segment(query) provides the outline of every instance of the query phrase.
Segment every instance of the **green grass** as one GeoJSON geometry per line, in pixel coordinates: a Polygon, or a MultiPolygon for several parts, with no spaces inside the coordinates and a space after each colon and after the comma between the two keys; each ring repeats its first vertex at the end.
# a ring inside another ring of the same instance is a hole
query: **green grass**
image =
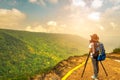
{"type": "Polygon", "coordinates": [[[115,48],[114,50],[113,48],[113,53],[120,53],[120,48],[115,48]]]}
{"type": "Polygon", "coordinates": [[[1,29],[0,32],[0,71],[0,79],[7,80],[7,79],[11,80],[26,80],[31,76],[36,75],[34,74],[39,74],[47,72],[51,69],[59,62],[64,59],[68,58],[70,56],[77,55],[81,55],[86,53],[87,51],[87,40],[81,37],[73,35],[63,34],[42,33],[29,32],[23,31],[9,30],[5,30],[1,29]]]}

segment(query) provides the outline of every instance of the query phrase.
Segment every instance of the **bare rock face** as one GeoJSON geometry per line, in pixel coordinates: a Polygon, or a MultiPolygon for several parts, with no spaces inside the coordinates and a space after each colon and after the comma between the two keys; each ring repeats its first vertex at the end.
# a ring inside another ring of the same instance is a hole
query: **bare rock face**
{"type": "Polygon", "coordinates": [[[70,57],[66,60],[64,60],[57,64],[53,69],[56,74],[60,77],[62,77],[70,70],[81,63],[82,61],[82,57],[78,56],[72,56],[74,57],[70,57]]]}
{"type": "Polygon", "coordinates": [[[40,75],[37,75],[33,77],[30,78],[30,80],[44,80],[44,74],[40,75]]]}
{"type": "Polygon", "coordinates": [[[49,72],[47,74],[34,76],[34,77],[29,80],[61,80],[62,77],[70,70],[76,66],[82,63],[83,59],[83,57],[77,56],[74,56],[70,57],[67,59],[60,62],[49,72]]]}
{"type": "Polygon", "coordinates": [[[61,80],[59,76],[54,73],[56,72],[51,71],[51,72],[45,75],[44,80],[61,80]]]}

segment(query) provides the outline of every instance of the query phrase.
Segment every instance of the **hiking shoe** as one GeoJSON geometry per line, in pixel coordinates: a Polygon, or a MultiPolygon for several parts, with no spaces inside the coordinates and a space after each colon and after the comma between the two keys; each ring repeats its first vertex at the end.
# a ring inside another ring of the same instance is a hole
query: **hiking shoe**
{"type": "Polygon", "coordinates": [[[98,80],[98,78],[93,79],[96,80],[98,80]]]}
{"type": "Polygon", "coordinates": [[[93,79],[96,80],[98,80],[98,78],[93,79]]]}
{"type": "Polygon", "coordinates": [[[92,79],[97,80],[99,79],[97,77],[93,75],[94,76],[91,76],[92,79]]]}

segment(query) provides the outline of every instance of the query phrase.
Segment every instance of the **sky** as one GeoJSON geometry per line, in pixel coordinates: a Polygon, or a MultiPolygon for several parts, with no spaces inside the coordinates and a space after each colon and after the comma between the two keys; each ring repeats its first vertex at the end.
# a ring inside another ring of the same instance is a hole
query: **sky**
{"type": "Polygon", "coordinates": [[[0,28],[3,29],[9,29],[22,30],[36,32],[58,33],[72,34],[79,35],[83,37],[88,39],[90,38],[89,35],[96,33],[99,35],[100,39],[101,40],[112,47],[116,47],[120,46],[120,4],[120,0],[0,0],[0,28]]]}

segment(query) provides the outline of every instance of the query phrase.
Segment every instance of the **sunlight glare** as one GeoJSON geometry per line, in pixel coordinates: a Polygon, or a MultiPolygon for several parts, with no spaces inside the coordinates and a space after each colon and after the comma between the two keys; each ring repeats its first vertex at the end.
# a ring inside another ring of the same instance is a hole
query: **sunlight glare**
{"type": "Polygon", "coordinates": [[[100,17],[100,13],[98,12],[94,12],[90,14],[89,13],[88,18],[95,21],[99,21],[100,17]]]}

